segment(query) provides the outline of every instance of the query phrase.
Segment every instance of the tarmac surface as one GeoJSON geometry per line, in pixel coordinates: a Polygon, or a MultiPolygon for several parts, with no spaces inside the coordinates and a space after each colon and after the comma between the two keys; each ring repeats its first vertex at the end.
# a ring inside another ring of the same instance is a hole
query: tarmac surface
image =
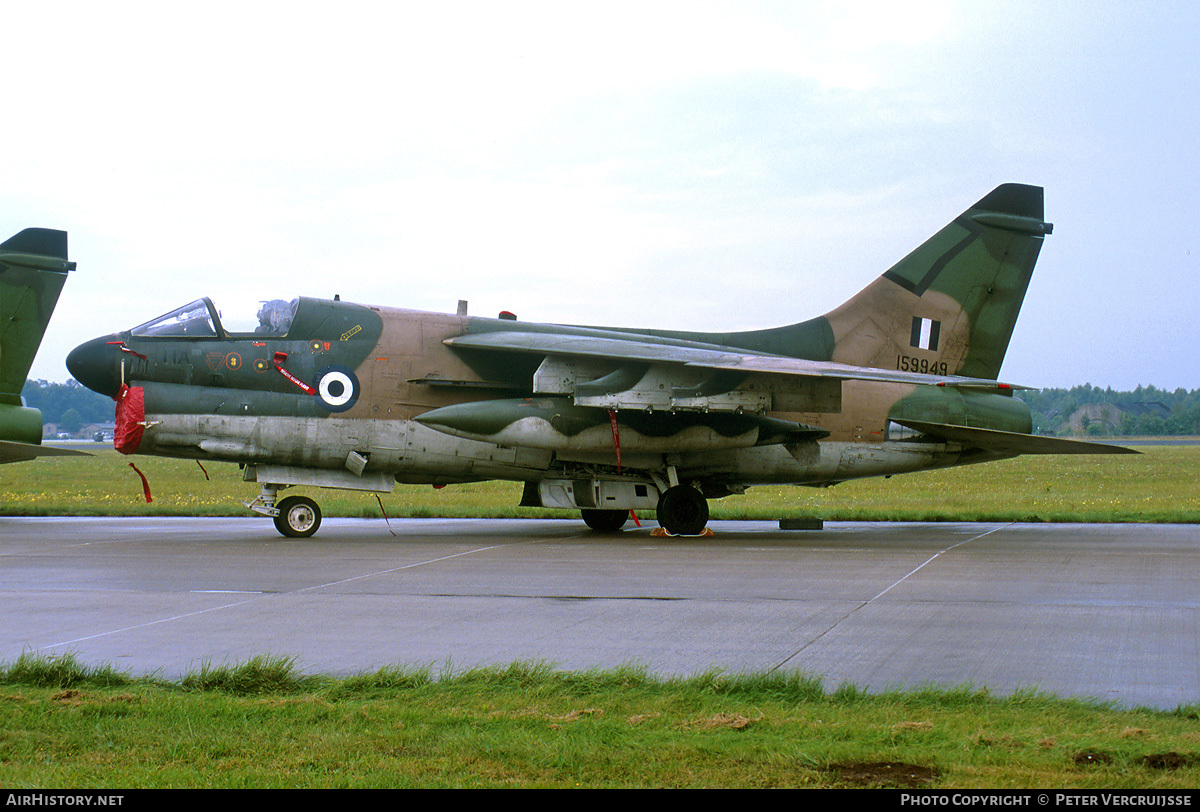
{"type": "Polygon", "coordinates": [[[822,677],[830,690],[847,681],[868,690],[928,685],[986,687],[1002,695],[1024,687],[1132,706],[1167,708],[1200,703],[1200,527],[1192,525],[1124,525],[827,523],[823,530],[781,531],[774,522],[713,522],[711,538],[660,538],[636,527],[616,536],[595,535],[578,522],[549,520],[327,520],[313,540],[284,540],[264,519],[0,518],[0,660],[11,661],[26,651],[52,655],[71,651],[84,663],[173,678],[206,664],[237,664],[262,653],[292,656],[305,673],[352,674],[397,664],[455,669],[537,660],[570,670],[636,664],[662,675],[792,669],[822,677]]]}

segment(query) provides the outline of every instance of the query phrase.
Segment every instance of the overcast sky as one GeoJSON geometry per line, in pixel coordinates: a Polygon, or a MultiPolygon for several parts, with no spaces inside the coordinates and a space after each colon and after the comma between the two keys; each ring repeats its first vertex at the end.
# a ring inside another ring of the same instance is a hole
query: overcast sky
{"type": "Polygon", "coordinates": [[[227,313],[266,299],[305,295],[448,312],[463,298],[477,316],[512,310],[523,320],[711,330],[771,327],[820,315],[843,301],[1000,182],[1042,184],[1055,233],[1047,239],[1001,377],[1026,386],[1200,387],[1198,86],[1200,4],[1181,2],[978,3],[620,2],[231,3],[24,3],[4,6],[0,72],[5,125],[0,132],[0,239],[29,225],[67,229],[77,270],[69,279],[30,377],[66,381],[65,354],[86,339],[124,329],[207,294],[227,313]]]}

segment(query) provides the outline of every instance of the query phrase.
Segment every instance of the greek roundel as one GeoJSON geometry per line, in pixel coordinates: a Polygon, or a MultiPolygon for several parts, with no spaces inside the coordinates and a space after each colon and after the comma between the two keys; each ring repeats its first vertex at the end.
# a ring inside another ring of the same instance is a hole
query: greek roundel
{"type": "Polygon", "coordinates": [[[360,391],[360,384],[353,370],[340,365],[330,365],[319,371],[314,382],[315,396],[322,407],[332,412],[341,412],[352,408],[357,401],[360,391]]]}

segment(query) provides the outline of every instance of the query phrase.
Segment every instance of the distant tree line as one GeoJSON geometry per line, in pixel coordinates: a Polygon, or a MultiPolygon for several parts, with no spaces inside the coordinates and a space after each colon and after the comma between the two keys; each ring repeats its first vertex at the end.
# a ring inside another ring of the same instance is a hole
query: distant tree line
{"type": "Polygon", "coordinates": [[[1200,389],[1188,390],[1181,388],[1171,391],[1149,386],[1140,386],[1131,391],[1121,391],[1084,384],[1070,389],[1053,388],[1019,393],[1019,397],[1028,404],[1033,414],[1035,431],[1042,434],[1061,435],[1082,433],[1093,436],[1149,436],[1200,435],[1200,389]],[[1115,407],[1105,421],[1084,416],[1074,427],[1069,421],[1081,408],[1092,404],[1115,407]],[[1150,410],[1139,408],[1149,404],[1161,404],[1165,409],[1150,410]]]}
{"type": "MultiPolygon", "coordinates": [[[[1200,389],[1167,391],[1151,386],[1140,386],[1131,391],[1120,391],[1083,384],[1069,389],[1056,388],[1021,392],[1018,396],[1027,403],[1033,413],[1035,431],[1050,435],[1079,433],[1068,421],[1076,411],[1087,404],[1109,404],[1116,407],[1130,407],[1141,404],[1158,403],[1163,404],[1166,413],[1121,413],[1111,421],[1084,421],[1083,433],[1093,435],[1200,435],[1200,389]]],[[[72,379],[63,384],[29,379],[23,391],[27,404],[41,410],[44,422],[58,424],[63,431],[74,432],[86,424],[113,421],[114,403],[111,398],[92,392],[72,379]]]]}

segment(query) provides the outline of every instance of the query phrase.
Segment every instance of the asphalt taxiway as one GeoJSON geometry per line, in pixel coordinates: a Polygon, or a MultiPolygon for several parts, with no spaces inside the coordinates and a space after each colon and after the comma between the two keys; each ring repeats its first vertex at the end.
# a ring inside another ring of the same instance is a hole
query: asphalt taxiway
{"type": "Polygon", "coordinates": [[[236,664],[261,653],[292,656],[305,673],[358,674],[394,663],[455,669],[533,659],[572,670],[635,663],[661,674],[791,669],[821,676],[830,689],[846,681],[864,688],[973,685],[1004,693],[1020,688],[1168,709],[1200,700],[1200,527],[1189,525],[1112,525],[827,523],[823,530],[783,531],[771,522],[714,522],[711,538],[659,538],[642,528],[602,537],[569,520],[328,520],[316,538],[286,541],[263,519],[0,518],[0,660],[11,661],[24,652],[75,653],[80,661],[173,678],[207,663],[236,664]]]}

